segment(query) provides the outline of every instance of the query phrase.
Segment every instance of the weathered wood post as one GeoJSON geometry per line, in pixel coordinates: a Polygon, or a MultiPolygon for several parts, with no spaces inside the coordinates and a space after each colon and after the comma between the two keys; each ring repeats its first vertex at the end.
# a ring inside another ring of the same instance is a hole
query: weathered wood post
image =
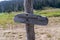
{"type": "Polygon", "coordinates": [[[14,21],[20,23],[25,23],[26,25],[27,38],[27,40],[35,40],[35,35],[34,28],[34,24],[41,25],[47,25],[48,23],[48,18],[46,17],[33,14],[33,0],[24,0],[24,7],[25,13],[28,13],[26,14],[22,13],[24,14],[19,14],[14,17],[14,21]]]}
{"type": "MultiPolygon", "coordinates": [[[[35,40],[35,37],[34,26],[33,24],[26,24],[26,28],[27,36],[27,40],[35,40]]],[[[25,13],[32,14],[33,14],[33,0],[24,0],[24,5],[25,13]]],[[[27,18],[26,21],[29,21],[27,18]]],[[[28,16],[28,15],[27,14],[27,16],[28,16]]]]}

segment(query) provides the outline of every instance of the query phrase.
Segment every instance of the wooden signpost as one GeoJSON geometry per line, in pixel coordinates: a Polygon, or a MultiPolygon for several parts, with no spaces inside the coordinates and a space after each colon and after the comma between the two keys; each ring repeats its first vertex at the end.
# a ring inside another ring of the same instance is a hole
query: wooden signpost
{"type": "Polygon", "coordinates": [[[26,24],[26,28],[27,36],[27,40],[35,40],[35,35],[34,28],[34,24],[41,25],[47,25],[48,24],[48,20],[47,17],[43,17],[38,15],[34,15],[33,12],[33,0],[24,0],[24,4],[25,14],[19,14],[15,16],[14,20],[15,22],[24,23],[26,24]]]}
{"type": "Polygon", "coordinates": [[[17,16],[16,14],[14,21],[15,19],[15,22],[23,23],[32,24],[43,25],[47,25],[48,21],[49,20],[45,17],[39,16],[40,15],[28,14],[18,14],[17,16]],[[28,20],[29,21],[26,20],[27,18],[28,20]]]}

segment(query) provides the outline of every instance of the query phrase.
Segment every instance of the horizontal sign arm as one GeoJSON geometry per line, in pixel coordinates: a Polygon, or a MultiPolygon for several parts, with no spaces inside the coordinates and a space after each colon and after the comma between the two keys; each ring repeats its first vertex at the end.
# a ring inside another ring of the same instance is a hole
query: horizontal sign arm
{"type": "Polygon", "coordinates": [[[17,22],[25,23],[32,24],[36,24],[41,25],[39,24],[44,25],[48,24],[48,18],[46,17],[41,16],[37,15],[32,15],[34,14],[30,15],[32,14],[19,14],[17,15],[16,15],[14,19],[16,23],[17,22]],[[28,20],[28,21],[27,22],[27,20],[28,20]]]}
{"type": "Polygon", "coordinates": [[[18,15],[20,14],[16,15],[20,18],[31,19],[43,20],[47,18],[45,17],[43,17],[38,15],[26,14],[22,14],[18,15]]]}

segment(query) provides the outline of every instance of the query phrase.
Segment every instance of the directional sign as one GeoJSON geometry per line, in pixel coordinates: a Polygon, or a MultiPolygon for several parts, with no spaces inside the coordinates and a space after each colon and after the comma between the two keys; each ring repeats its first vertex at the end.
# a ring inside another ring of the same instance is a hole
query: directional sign
{"type": "Polygon", "coordinates": [[[19,14],[15,16],[14,21],[17,22],[25,23],[32,24],[43,25],[47,25],[48,24],[48,20],[47,17],[39,16],[40,15],[28,14],[19,14]]]}

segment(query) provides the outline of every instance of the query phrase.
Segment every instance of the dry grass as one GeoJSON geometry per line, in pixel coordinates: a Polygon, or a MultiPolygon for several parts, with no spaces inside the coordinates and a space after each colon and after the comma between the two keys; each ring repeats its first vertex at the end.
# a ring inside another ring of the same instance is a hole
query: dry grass
{"type": "MultiPolygon", "coordinates": [[[[0,15],[0,40],[26,40],[26,33],[25,24],[20,24],[22,23],[18,24],[13,21],[13,19],[16,14],[17,13],[18,15],[19,12],[12,12],[12,14],[3,14],[5,13],[1,14],[0,15]]],[[[60,16],[60,11],[58,9],[57,12],[53,11],[55,12],[50,11],[52,12],[46,11],[42,11],[40,12],[40,9],[39,11],[35,11],[36,14],[37,12],[37,16],[39,13],[39,16],[41,12],[42,13],[44,13],[41,15],[51,16],[47,18],[49,19],[49,21],[48,25],[44,26],[43,24],[43,26],[39,25],[35,25],[35,30],[36,38],[34,39],[39,40],[60,40],[60,17],[59,17],[50,17],[55,14],[56,16],[58,16],[56,13],[58,12],[60,16]],[[52,15],[48,15],[48,13],[51,13],[52,15]],[[52,13],[53,13],[54,14],[52,14],[52,13]]]]}
{"type": "MultiPolygon", "coordinates": [[[[49,24],[45,26],[37,25],[35,25],[35,30],[36,40],[60,40],[60,17],[53,17],[49,18],[49,24]]],[[[7,24],[9,25],[5,25],[9,27],[5,29],[1,28],[0,29],[0,40],[26,40],[26,35],[25,24],[17,24],[11,25],[13,24],[7,24]]]]}

